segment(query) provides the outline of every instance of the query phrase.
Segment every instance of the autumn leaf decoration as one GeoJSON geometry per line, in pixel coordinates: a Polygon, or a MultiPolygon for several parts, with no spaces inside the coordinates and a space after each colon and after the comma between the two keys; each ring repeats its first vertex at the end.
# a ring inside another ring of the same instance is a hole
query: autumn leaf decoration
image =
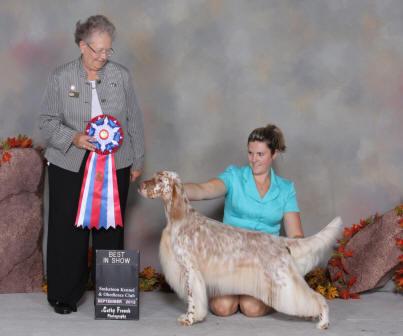
{"type": "Polygon", "coordinates": [[[153,267],[149,266],[144,268],[142,272],[140,272],[139,277],[139,286],[141,291],[151,291],[159,289],[163,289],[168,286],[166,283],[164,276],[161,274],[156,272],[156,271],[153,267]]]}
{"type": "Polygon", "coordinates": [[[399,263],[394,275],[393,280],[395,284],[395,289],[397,293],[403,294],[403,243],[402,235],[403,231],[403,203],[395,208],[396,213],[398,217],[398,224],[401,230],[400,235],[400,237],[396,238],[396,244],[397,246],[402,252],[398,257],[399,263]]]}
{"type": "Polygon", "coordinates": [[[2,155],[1,154],[0,166],[3,163],[9,162],[11,158],[11,154],[8,151],[4,151],[2,155]]]}
{"type": "Polygon", "coordinates": [[[305,278],[306,281],[310,287],[325,297],[325,298],[330,300],[339,297],[338,289],[332,284],[328,270],[324,268],[317,267],[306,275],[305,278]]]}
{"type": "Polygon", "coordinates": [[[0,166],[5,163],[9,162],[10,161],[12,156],[10,152],[10,149],[15,148],[32,148],[32,139],[31,139],[25,135],[20,134],[16,137],[8,138],[4,141],[0,141],[0,166]]]}

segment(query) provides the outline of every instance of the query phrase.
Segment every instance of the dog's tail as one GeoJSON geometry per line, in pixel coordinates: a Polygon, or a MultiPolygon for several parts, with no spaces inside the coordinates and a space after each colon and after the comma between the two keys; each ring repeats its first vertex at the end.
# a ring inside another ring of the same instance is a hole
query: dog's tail
{"type": "Polygon", "coordinates": [[[318,233],[309,237],[301,239],[286,239],[285,242],[286,246],[288,247],[298,269],[303,276],[321,263],[325,258],[330,256],[329,253],[341,234],[343,224],[340,217],[336,217],[323,229],[318,233]]]}

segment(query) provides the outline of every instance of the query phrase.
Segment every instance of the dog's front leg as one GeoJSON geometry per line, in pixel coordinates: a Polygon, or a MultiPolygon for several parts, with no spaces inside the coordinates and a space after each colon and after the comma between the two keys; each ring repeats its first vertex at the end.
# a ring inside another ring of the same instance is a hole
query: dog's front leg
{"type": "Polygon", "coordinates": [[[184,270],[185,286],[187,301],[187,312],[179,317],[178,320],[182,325],[189,326],[197,322],[202,321],[206,317],[208,304],[207,301],[207,295],[205,283],[203,278],[199,271],[195,269],[190,262],[184,262],[184,270]]]}

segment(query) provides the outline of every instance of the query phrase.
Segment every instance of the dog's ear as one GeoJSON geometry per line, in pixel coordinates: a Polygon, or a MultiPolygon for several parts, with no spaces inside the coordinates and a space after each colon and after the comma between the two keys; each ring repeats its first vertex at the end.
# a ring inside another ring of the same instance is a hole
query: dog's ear
{"type": "Polygon", "coordinates": [[[185,216],[185,206],[183,198],[181,189],[179,185],[173,181],[172,190],[172,201],[171,216],[173,220],[180,220],[184,218],[185,216]]]}

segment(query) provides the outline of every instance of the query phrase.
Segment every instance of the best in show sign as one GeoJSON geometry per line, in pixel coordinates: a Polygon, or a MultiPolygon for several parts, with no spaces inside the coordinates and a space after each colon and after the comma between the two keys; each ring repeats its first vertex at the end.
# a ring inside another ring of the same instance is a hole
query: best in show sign
{"type": "Polygon", "coordinates": [[[139,288],[138,284],[139,262],[139,251],[117,250],[96,250],[96,275],[95,298],[95,319],[122,320],[139,320],[139,288]]]}

